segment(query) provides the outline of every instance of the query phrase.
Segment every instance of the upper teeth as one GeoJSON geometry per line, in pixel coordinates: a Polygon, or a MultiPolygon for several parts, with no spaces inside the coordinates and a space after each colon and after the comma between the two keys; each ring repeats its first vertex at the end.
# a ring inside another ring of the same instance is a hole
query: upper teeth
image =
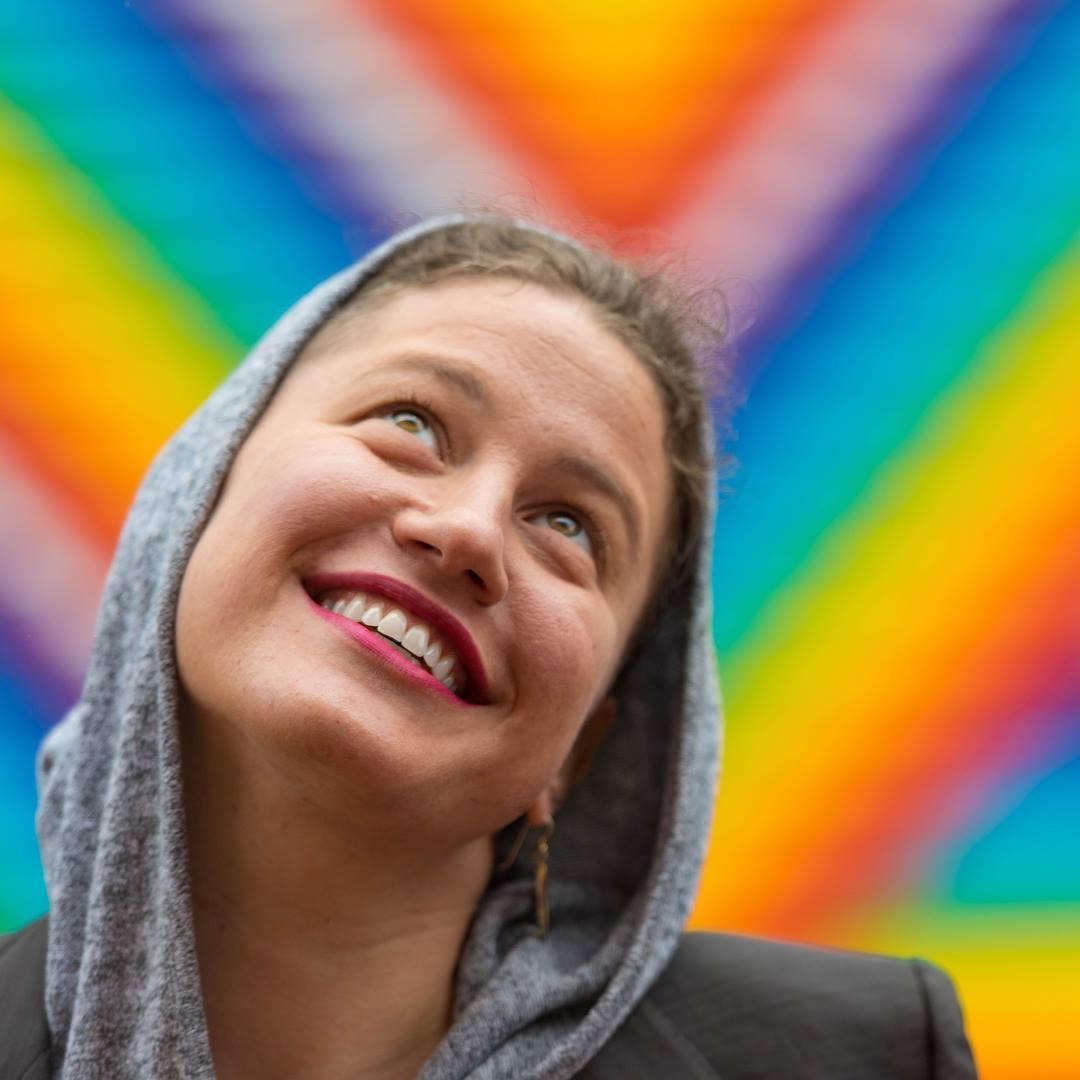
{"type": "Polygon", "coordinates": [[[398,644],[418,663],[422,663],[452,692],[463,692],[465,681],[464,672],[456,654],[439,639],[428,625],[404,610],[375,595],[369,597],[360,592],[336,590],[322,596],[318,603],[326,609],[374,629],[383,636],[398,644]]]}

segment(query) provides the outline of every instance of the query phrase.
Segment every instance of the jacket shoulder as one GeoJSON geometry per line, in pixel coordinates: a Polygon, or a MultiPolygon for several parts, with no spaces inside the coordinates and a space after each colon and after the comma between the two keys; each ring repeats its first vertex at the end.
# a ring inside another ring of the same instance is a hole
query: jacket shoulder
{"type": "Polygon", "coordinates": [[[49,1041],[44,998],[47,919],[42,917],[19,932],[0,937],[0,1076],[17,1080],[47,1080],[50,1074],[49,1041]]]}
{"type": "Polygon", "coordinates": [[[784,1077],[841,1080],[872,1077],[890,1080],[972,1080],[976,1075],[957,997],[947,975],[925,962],[786,943],[729,934],[685,933],[667,969],[583,1076],[595,1080],[663,1075],[701,1080],[784,1077]]]}

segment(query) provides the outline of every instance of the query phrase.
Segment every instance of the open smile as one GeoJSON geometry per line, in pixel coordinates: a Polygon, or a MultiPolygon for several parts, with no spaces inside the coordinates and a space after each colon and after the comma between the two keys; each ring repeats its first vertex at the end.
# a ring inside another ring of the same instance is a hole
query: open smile
{"type": "Polygon", "coordinates": [[[378,574],[317,574],[303,581],[313,611],[367,651],[376,655],[402,675],[458,705],[475,705],[487,702],[486,680],[476,647],[467,631],[451,614],[405,584],[378,574]]]}

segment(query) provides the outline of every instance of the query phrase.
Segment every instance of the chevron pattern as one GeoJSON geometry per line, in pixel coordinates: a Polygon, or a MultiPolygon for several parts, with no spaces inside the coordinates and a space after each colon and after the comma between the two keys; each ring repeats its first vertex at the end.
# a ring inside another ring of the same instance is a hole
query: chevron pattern
{"type": "Polygon", "coordinates": [[[33,831],[33,751],[77,694],[110,551],[138,481],[156,450],[287,303],[413,216],[491,200],[614,239],[629,251],[674,250],[691,279],[721,286],[738,327],[732,475],[724,481],[717,524],[715,640],[728,717],[724,775],[694,924],[932,958],[956,976],[983,1076],[995,1080],[1075,1078],[1080,1042],[1080,513],[1080,5],[1059,0],[577,0],[163,0],[129,5],[83,0],[77,5],[6,4],[0,15],[0,553],[0,929],[16,927],[46,908],[33,831]]]}

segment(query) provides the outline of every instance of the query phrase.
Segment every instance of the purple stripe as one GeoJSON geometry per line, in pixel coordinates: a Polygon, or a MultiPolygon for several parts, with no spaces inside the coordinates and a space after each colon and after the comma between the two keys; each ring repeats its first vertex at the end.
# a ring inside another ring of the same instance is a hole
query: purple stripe
{"type": "Polygon", "coordinates": [[[57,722],[78,698],[81,680],[75,681],[69,672],[60,669],[46,658],[35,644],[30,629],[9,610],[0,605],[0,678],[14,686],[18,697],[29,702],[34,710],[33,721],[46,730],[57,722]]]}
{"type": "Polygon", "coordinates": [[[767,365],[768,345],[789,335],[815,304],[832,268],[841,265],[853,245],[916,184],[927,158],[935,153],[976,109],[984,92],[1006,68],[1024,54],[1041,29],[1068,0],[1015,0],[986,23],[985,33],[972,39],[971,46],[942,77],[937,92],[928,96],[925,108],[914,113],[909,124],[900,129],[889,153],[880,157],[878,165],[828,219],[820,242],[810,246],[769,290],[766,303],[740,341],[739,386],[745,393],[767,365]]]}
{"type": "Polygon", "coordinates": [[[290,166],[301,169],[319,195],[318,205],[341,226],[348,247],[354,255],[360,256],[401,226],[392,214],[397,208],[385,208],[372,192],[359,189],[353,164],[314,140],[295,120],[293,104],[288,94],[260,80],[245,62],[243,39],[225,32],[204,20],[180,0],[163,0],[153,6],[151,18],[145,12],[135,12],[148,26],[178,50],[192,54],[197,69],[211,73],[213,91],[227,106],[245,115],[245,125],[271,137],[275,154],[290,166]]]}

